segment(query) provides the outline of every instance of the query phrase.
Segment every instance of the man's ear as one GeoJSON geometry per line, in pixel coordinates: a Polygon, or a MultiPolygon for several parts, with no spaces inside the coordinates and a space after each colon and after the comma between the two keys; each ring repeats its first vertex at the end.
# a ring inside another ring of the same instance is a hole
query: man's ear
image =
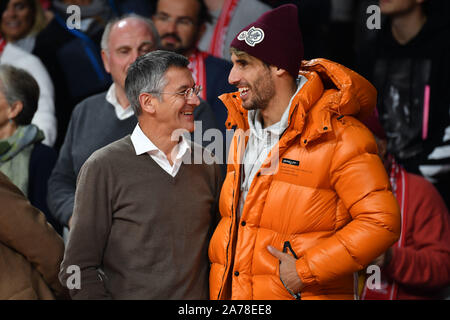
{"type": "Polygon", "coordinates": [[[156,104],[158,101],[157,97],[156,97],[149,93],[141,93],[139,96],[139,102],[142,110],[150,114],[154,114],[156,111],[156,107],[155,109],[156,104]]]}
{"type": "Polygon", "coordinates": [[[104,50],[102,48],[101,53],[101,55],[105,70],[109,73],[110,73],[109,62],[109,58],[108,53],[104,50]]]}
{"type": "Polygon", "coordinates": [[[196,41],[198,42],[202,37],[206,30],[206,23],[204,23],[200,26],[199,26],[198,30],[197,37],[196,41]]]}
{"type": "Polygon", "coordinates": [[[280,76],[279,77],[284,75],[287,74],[287,71],[284,69],[274,66],[271,66],[275,69],[273,69],[276,76],[280,76]]]}
{"type": "Polygon", "coordinates": [[[17,101],[13,103],[9,109],[8,116],[9,119],[13,119],[17,117],[22,111],[23,109],[23,105],[22,101],[17,101]]]}

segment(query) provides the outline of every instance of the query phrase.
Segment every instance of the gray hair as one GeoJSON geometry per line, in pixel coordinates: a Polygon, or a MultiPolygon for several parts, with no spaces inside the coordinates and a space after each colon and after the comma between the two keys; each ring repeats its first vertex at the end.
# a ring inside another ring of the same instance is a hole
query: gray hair
{"type": "Polygon", "coordinates": [[[189,61],[186,57],[176,53],[162,50],[157,50],[141,56],[129,67],[125,83],[125,91],[128,99],[133,109],[136,116],[139,116],[142,112],[139,100],[139,95],[142,93],[151,93],[160,99],[161,95],[159,93],[163,90],[167,83],[165,76],[166,71],[171,67],[176,67],[187,68],[189,61]]]}
{"type": "Polygon", "coordinates": [[[0,90],[4,95],[9,105],[11,105],[18,101],[22,102],[23,106],[22,111],[12,120],[18,125],[29,125],[37,109],[38,102],[40,91],[39,86],[35,79],[25,70],[6,64],[2,64],[0,67],[0,90]]]}
{"type": "Polygon", "coordinates": [[[101,42],[101,49],[108,53],[108,43],[111,31],[114,26],[118,23],[123,20],[132,18],[139,20],[143,22],[147,25],[148,29],[152,35],[155,43],[155,47],[160,47],[160,38],[156,28],[154,24],[151,19],[142,16],[134,13],[130,13],[122,16],[111,19],[107,24],[102,35],[101,42]]]}

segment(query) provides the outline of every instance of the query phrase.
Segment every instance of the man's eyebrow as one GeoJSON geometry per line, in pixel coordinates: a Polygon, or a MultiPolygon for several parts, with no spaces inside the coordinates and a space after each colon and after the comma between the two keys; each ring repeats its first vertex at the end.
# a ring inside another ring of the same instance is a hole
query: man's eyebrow
{"type": "Polygon", "coordinates": [[[249,63],[249,59],[242,57],[238,57],[235,61],[235,63],[241,64],[245,63],[249,63]]]}
{"type": "Polygon", "coordinates": [[[124,49],[131,49],[130,46],[126,45],[122,45],[124,46],[120,46],[115,49],[115,51],[118,51],[124,49]]]}
{"type": "Polygon", "coordinates": [[[143,46],[144,45],[154,45],[154,42],[149,40],[145,40],[147,41],[143,41],[140,45],[139,47],[143,46]]]}
{"type": "Polygon", "coordinates": [[[192,21],[193,21],[193,18],[189,16],[186,15],[182,16],[174,16],[166,12],[162,11],[159,11],[154,14],[156,15],[163,15],[169,17],[174,18],[178,20],[179,19],[188,19],[192,21]]]}
{"type": "Polygon", "coordinates": [[[192,17],[188,16],[181,16],[177,17],[177,20],[184,19],[190,20],[190,21],[194,22],[194,19],[192,17]]]}
{"type": "Polygon", "coordinates": [[[179,86],[176,90],[176,92],[179,92],[184,91],[194,86],[195,86],[195,82],[193,86],[187,85],[186,84],[184,85],[179,86]]]}
{"type": "Polygon", "coordinates": [[[169,16],[169,14],[163,11],[158,11],[153,15],[162,15],[169,16]]]}

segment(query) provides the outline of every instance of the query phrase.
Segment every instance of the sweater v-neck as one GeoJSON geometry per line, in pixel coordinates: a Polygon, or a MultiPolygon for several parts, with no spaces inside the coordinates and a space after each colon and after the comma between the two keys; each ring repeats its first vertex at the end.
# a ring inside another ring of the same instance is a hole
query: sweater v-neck
{"type": "MultiPolygon", "coordinates": [[[[178,171],[176,175],[174,176],[173,176],[163,169],[148,153],[144,153],[140,155],[137,155],[137,157],[141,157],[146,161],[151,161],[152,165],[156,168],[156,172],[161,175],[164,179],[172,184],[177,184],[175,183],[179,180],[179,176],[184,174],[185,168],[184,170],[185,164],[186,163],[182,162],[178,171]]],[[[134,153],[134,148],[130,137],[127,138],[128,142],[134,153]]]]}

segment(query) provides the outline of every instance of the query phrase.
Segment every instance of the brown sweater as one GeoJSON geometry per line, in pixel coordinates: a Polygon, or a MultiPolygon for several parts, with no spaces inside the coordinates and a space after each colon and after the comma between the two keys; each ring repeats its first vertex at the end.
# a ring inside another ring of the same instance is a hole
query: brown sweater
{"type": "MultiPolygon", "coordinates": [[[[209,240],[215,219],[220,188],[220,168],[216,165],[196,165],[183,163],[177,175],[173,178],[168,174],[147,154],[136,156],[130,137],[130,135],[95,152],[86,162],[81,169],[77,184],[72,228],[60,274],[61,283],[65,284],[71,273],[67,273],[67,266],[76,265],[81,268],[81,289],[71,289],[72,299],[205,299],[209,297],[208,280],[209,264],[207,254],[209,240]]],[[[201,147],[192,144],[193,152],[202,152],[201,147]]]]}

